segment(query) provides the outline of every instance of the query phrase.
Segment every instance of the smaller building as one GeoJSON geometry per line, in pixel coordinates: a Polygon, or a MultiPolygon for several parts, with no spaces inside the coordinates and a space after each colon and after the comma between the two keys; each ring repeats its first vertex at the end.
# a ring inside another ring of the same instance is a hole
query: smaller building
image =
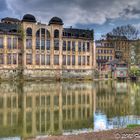
{"type": "Polygon", "coordinates": [[[109,73],[110,72],[111,73],[111,77],[115,79],[124,79],[128,78],[128,64],[127,64],[123,61],[118,60],[120,59],[115,59],[115,60],[108,62],[105,64],[105,70],[109,73]]]}
{"type": "Polygon", "coordinates": [[[114,48],[113,45],[112,45],[106,41],[98,40],[100,41],[96,41],[96,66],[98,69],[99,70],[104,70],[105,68],[105,63],[109,62],[110,61],[114,60],[115,54],[114,48]]]}

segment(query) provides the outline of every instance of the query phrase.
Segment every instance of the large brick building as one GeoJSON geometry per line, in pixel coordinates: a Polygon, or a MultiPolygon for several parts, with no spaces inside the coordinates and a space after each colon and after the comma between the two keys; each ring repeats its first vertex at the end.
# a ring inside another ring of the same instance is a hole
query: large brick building
{"type": "Polygon", "coordinates": [[[9,78],[14,78],[18,76],[18,75],[22,75],[25,79],[30,79],[38,77],[39,78],[57,78],[57,79],[74,77],[83,78],[92,78],[93,70],[95,66],[94,55],[94,44],[93,42],[94,38],[94,34],[93,30],[88,30],[68,28],[63,28],[63,22],[59,17],[54,17],[50,20],[48,25],[46,24],[38,23],[33,15],[26,14],[21,21],[17,19],[13,18],[5,18],[1,20],[0,27],[0,71],[2,79],[9,78]]]}

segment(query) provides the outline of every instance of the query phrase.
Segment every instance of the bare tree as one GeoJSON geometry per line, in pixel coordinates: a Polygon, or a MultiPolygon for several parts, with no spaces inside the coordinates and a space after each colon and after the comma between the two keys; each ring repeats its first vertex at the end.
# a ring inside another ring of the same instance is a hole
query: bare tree
{"type": "Polygon", "coordinates": [[[123,25],[125,26],[120,26],[113,29],[112,31],[107,34],[107,35],[118,36],[124,36],[129,40],[136,40],[138,38],[139,32],[133,25],[123,25]]]}

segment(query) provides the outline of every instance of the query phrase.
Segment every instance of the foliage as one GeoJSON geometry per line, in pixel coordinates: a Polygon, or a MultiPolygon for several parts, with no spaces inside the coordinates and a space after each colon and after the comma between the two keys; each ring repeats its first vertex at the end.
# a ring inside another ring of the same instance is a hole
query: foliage
{"type": "Polygon", "coordinates": [[[130,69],[130,75],[135,76],[139,76],[140,74],[140,69],[136,66],[132,66],[130,69]]]}
{"type": "Polygon", "coordinates": [[[131,124],[126,126],[128,127],[126,128],[133,128],[140,127],[140,125],[138,124],[131,124]]]}
{"type": "Polygon", "coordinates": [[[130,25],[126,25],[122,26],[119,26],[115,28],[110,32],[109,31],[108,35],[117,36],[124,36],[129,40],[134,40],[138,38],[139,32],[134,26],[130,25]]]}

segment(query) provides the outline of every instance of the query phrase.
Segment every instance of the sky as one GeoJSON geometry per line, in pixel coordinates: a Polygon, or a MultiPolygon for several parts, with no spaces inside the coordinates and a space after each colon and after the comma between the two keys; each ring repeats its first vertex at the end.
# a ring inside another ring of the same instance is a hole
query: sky
{"type": "Polygon", "coordinates": [[[64,27],[68,27],[72,26],[74,28],[90,29],[94,29],[95,35],[95,39],[100,39],[101,35],[103,35],[110,31],[117,26],[125,25],[130,24],[134,25],[135,27],[139,29],[140,27],[140,0],[0,0],[0,18],[9,17],[13,17],[17,18],[22,19],[23,15],[26,14],[32,14],[36,17],[37,21],[48,24],[49,20],[53,17],[55,16],[59,17],[63,20],[64,24],[64,27]]]}

